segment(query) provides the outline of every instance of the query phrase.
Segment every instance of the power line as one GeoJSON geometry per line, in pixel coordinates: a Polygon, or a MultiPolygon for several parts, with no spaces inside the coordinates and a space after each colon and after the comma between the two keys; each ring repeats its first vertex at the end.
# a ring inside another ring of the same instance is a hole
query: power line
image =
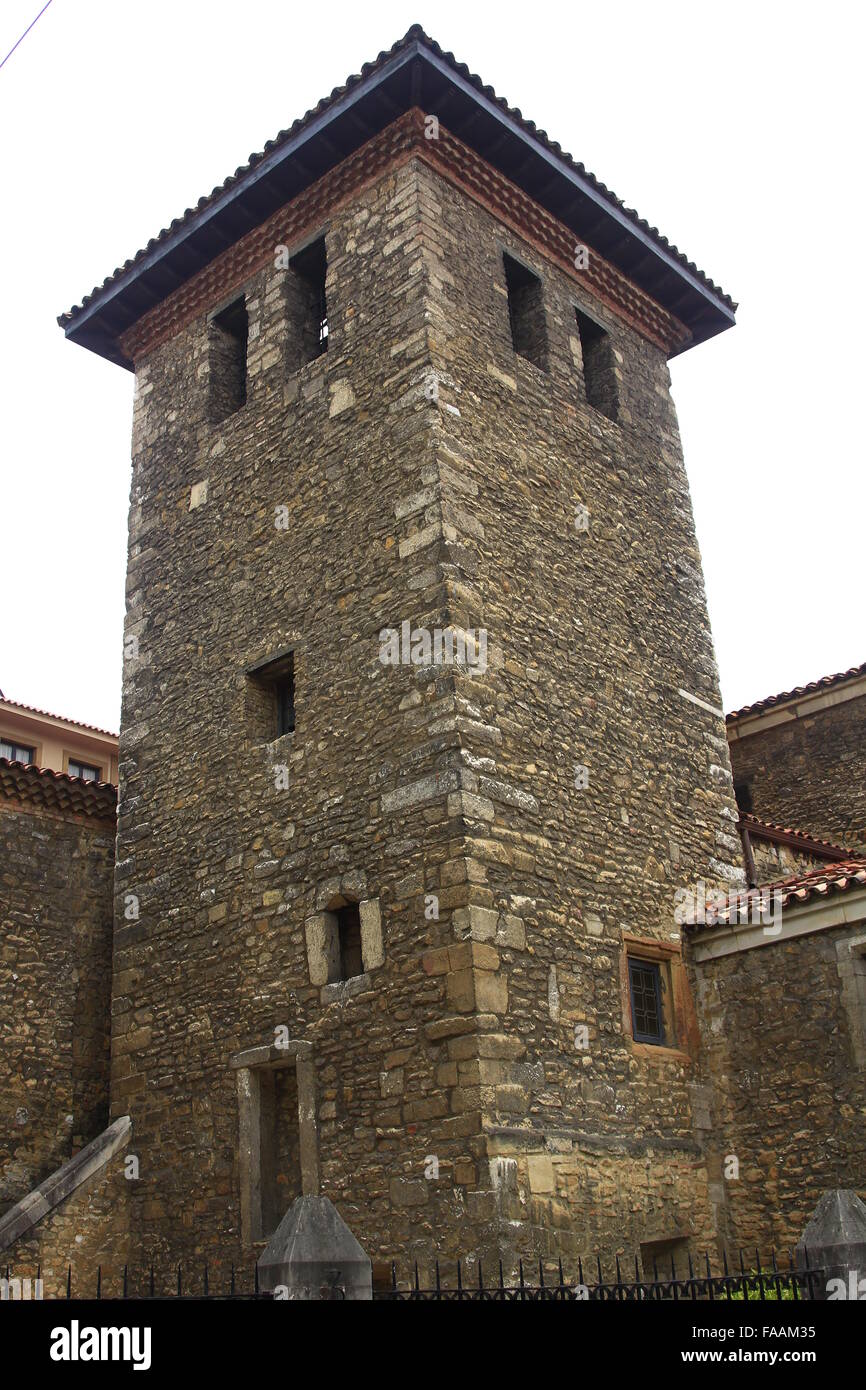
{"type": "Polygon", "coordinates": [[[47,2],[39,12],[29,26],[19,38],[0,63],[0,68],[2,68],[37,22],[41,16],[49,7],[53,0],[47,0],[47,2]]]}

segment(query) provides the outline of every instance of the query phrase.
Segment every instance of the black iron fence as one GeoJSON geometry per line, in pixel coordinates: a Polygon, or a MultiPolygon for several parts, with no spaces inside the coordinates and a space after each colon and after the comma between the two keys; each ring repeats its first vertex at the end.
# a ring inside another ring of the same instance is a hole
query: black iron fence
{"type": "Polygon", "coordinates": [[[480,1260],[469,1273],[458,1260],[452,1277],[437,1264],[430,1287],[422,1287],[417,1264],[410,1280],[401,1282],[394,1264],[390,1289],[374,1289],[373,1299],[400,1301],[621,1301],[625,1302],[734,1301],[808,1300],[823,1289],[824,1270],[809,1266],[798,1270],[791,1251],[784,1266],[779,1265],[774,1251],[763,1263],[757,1251],[752,1263],[741,1250],[733,1269],[725,1252],[714,1270],[708,1254],[696,1265],[691,1255],[677,1267],[672,1257],[669,1271],[653,1261],[652,1277],[642,1276],[638,1257],[634,1258],[634,1278],[629,1267],[625,1273],[619,1256],[608,1262],[607,1277],[600,1254],[585,1266],[581,1257],[568,1276],[560,1259],[555,1265],[541,1261],[530,1268],[520,1261],[516,1277],[506,1281],[500,1261],[495,1279],[487,1278],[480,1260]]]}
{"type": "MultiPolygon", "coordinates": [[[[417,1263],[407,1278],[392,1263],[389,1284],[373,1285],[374,1301],[516,1301],[608,1301],[639,1302],[808,1300],[824,1290],[825,1270],[811,1265],[806,1251],[804,1268],[797,1268],[792,1251],[781,1264],[773,1251],[763,1262],[757,1250],[753,1259],[740,1250],[734,1263],[724,1253],[714,1268],[708,1254],[695,1261],[691,1255],[661,1267],[654,1259],[651,1278],[636,1257],[625,1269],[619,1255],[606,1263],[599,1254],[586,1264],[579,1257],[574,1268],[565,1269],[562,1261],[541,1261],[531,1266],[519,1262],[517,1270],[506,1278],[501,1261],[492,1279],[480,1260],[468,1258],[447,1266],[435,1261],[430,1276],[422,1278],[417,1263]]],[[[158,1272],[154,1265],[109,1271],[98,1268],[95,1278],[75,1280],[69,1266],[63,1289],[41,1289],[41,1269],[23,1274],[8,1266],[0,1283],[0,1298],[130,1299],[145,1300],[209,1299],[238,1300],[272,1299],[275,1295],[260,1288],[257,1266],[240,1270],[233,1266],[210,1266],[205,1263],[197,1269],[182,1265],[158,1272]]]]}

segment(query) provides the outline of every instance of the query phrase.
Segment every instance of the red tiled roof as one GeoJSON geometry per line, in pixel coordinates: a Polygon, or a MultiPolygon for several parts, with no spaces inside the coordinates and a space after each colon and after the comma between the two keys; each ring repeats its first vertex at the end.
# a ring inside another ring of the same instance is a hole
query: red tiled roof
{"type": "Polygon", "coordinates": [[[0,757],[0,796],[46,809],[81,814],[104,820],[114,820],[116,813],[117,789],[112,783],[94,782],[0,757]]]}
{"type": "Polygon", "coordinates": [[[0,693],[0,697],[5,704],[17,709],[30,713],[61,721],[68,724],[115,739],[119,738],[118,734],[89,724],[5,698],[0,693]]]}
{"type": "Polygon", "coordinates": [[[805,830],[784,826],[761,819],[750,813],[743,813],[740,817],[740,826],[748,831],[752,837],[776,842],[783,837],[787,841],[798,840],[805,851],[840,860],[850,859],[856,855],[856,850],[815,836],[805,830]]]}
{"type": "Polygon", "coordinates": [[[758,713],[766,709],[835,685],[850,679],[866,674],[866,662],[845,671],[830,675],[781,693],[763,699],[743,707],[726,715],[726,721],[730,722],[749,715],[758,713]]]}
{"type": "Polygon", "coordinates": [[[828,897],[834,894],[866,888],[866,857],[854,857],[803,874],[727,895],[726,899],[709,900],[707,907],[712,908],[713,920],[706,922],[685,922],[684,927],[691,933],[717,925],[730,925],[731,917],[739,917],[739,910],[747,906],[750,917],[754,906],[756,919],[762,900],[768,907],[797,908],[815,897],[828,897]]]}

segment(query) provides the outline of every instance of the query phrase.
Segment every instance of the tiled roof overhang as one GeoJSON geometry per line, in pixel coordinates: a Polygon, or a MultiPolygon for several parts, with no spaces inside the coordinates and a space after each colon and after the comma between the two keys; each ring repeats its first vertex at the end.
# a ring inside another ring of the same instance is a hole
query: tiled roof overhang
{"type": "Polygon", "coordinates": [[[55,771],[0,758],[0,801],[7,800],[37,809],[55,813],[86,816],[113,824],[116,817],[117,787],[110,783],[92,782],[55,771]]]}
{"type": "Polygon", "coordinates": [[[808,831],[778,825],[761,819],[751,814],[742,814],[739,821],[739,828],[748,832],[750,837],[790,848],[805,854],[833,861],[842,861],[850,859],[856,855],[856,850],[811,835],[808,831]]]}
{"type": "Polygon", "coordinates": [[[821,899],[841,893],[866,889],[866,858],[852,857],[846,860],[801,875],[728,894],[723,901],[715,902],[711,899],[707,906],[710,919],[703,922],[685,921],[683,927],[688,933],[698,933],[711,927],[732,925],[742,911],[755,917],[763,910],[782,908],[790,911],[816,898],[821,899]]]}
{"type": "Polygon", "coordinates": [[[740,721],[794,701],[838,687],[845,683],[859,680],[866,675],[866,662],[843,671],[823,677],[802,686],[767,697],[727,714],[726,721],[730,727],[740,721]]]}
{"type": "Polygon", "coordinates": [[[574,232],[576,244],[586,242],[687,327],[690,347],[733,325],[736,304],[656,230],[625,205],[580,164],[461,64],[414,25],[402,40],[266,146],[264,151],[170,226],[59,321],[68,338],[127,368],[132,366],[118,344],[127,328],[232,244],[413,107],[438,117],[439,122],[574,232]]]}
{"type": "Polygon", "coordinates": [[[20,711],[25,714],[41,716],[64,724],[76,730],[84,730],[90,733],[94,733],[114,740],[118,740],[118,734],[80,721],[73,720],[55,713],[10,700],[4,700],[0,691],[0,702],[12,711],[20,711]]]}

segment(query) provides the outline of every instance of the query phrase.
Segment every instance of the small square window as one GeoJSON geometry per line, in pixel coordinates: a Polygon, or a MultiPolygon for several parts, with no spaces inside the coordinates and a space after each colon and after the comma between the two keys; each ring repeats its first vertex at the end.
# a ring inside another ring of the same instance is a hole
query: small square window
{"type": "Polygon", "coordinates": [[[2,739],[0,743],[0,757],[28,765],[33,763],[35,755],[35,749],[22,745],[10,740],[2,739]]]}
{"type": "Polygon", "coordinates": [[[635,1041],[664,1046],[666,1042],[662,996],[663,984],[660,966],[655,962],[628,957],[628,968],[633,1037],[635,1041]]]}
{"type": "Polygon", "coordinates": [[[547,370],[548,350],[541,278],[505,252],[503,256],[512,344],[515,352],[543,371],[547,370]]]}
{"type": "Polygon", "coordinates": [[[370,973],[382,965],[384,960],[381,911],[377,899],[366,899],[360,902],[335,894],[327,909],[308,918],[305,924],[306,945],[310,980],[312,984],[323,988],[323,1001],[327,1002],[345,996],[344,986],[348,986],[348,992],[362,988],[370,973]]]}
{"type": "Polygon", "coordinates": [[[70,759],[68,763],[68,776],[80,778],[86,781],[99,781],[101,769],[98,767],[70,759]]]}

